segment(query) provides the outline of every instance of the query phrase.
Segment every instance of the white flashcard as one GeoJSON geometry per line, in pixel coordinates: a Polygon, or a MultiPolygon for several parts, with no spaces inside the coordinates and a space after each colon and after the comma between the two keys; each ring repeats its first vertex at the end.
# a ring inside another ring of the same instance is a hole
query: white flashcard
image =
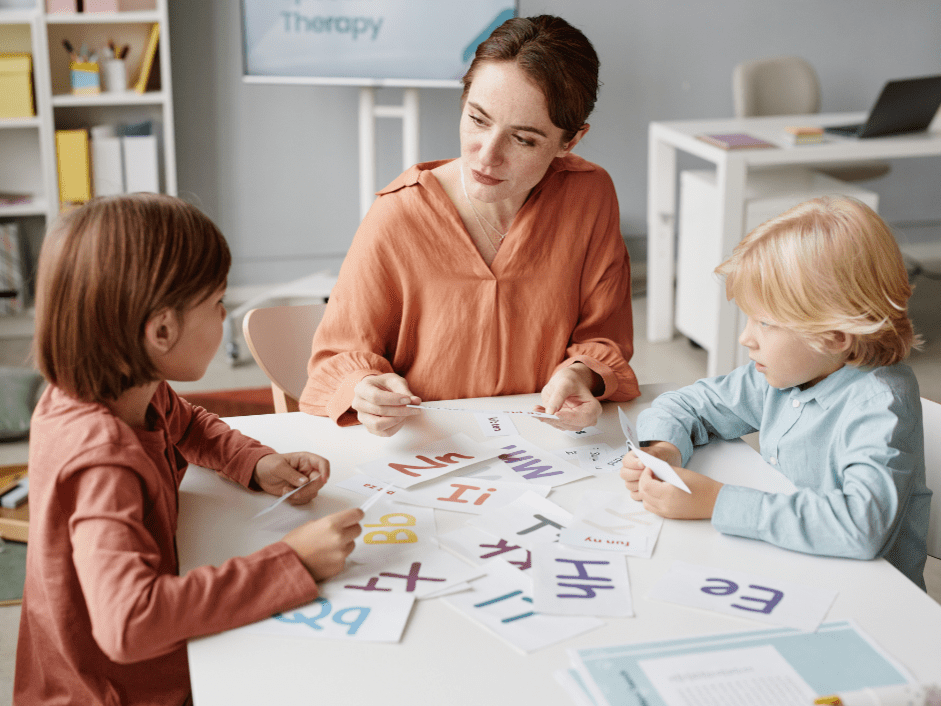
{"type": "Polygon", "coordinates": [[[461,432],[448,438],[429,445],[418,451],[400,452],[391,457],[375,460],[362,464],[357,467],[361,472],[383,482],[393,482],[398,488],[408,488],[420,483],[435,479],[465,467],[493,458],[502,452],[477,443],[461,432]]]}
{"type": "Polygon", "coordinates": [[[817,693],[805,680],[789,661],[772,645],[758,645],[745,648],[703,651],[643,660],[637,662],[666,706],[685,706],[694,702],[698,706],[727,706],[731,704],[760,704],[764,706],[789,706],[814,703],[817,693]]]}
{"type": "Polygon", "coordinates": [[[593,426],[589,426],[577,431],[571,430],[560,430],[565,434],[573,438],[580,438],[593,436],[604,433],[603,431],[597,427],[593,426]]]}
{"type": "Polygon", "coordinates": [[[483,432],[485,436],[492,437],[517,435],[518,432],[510,414],[496,413],[476,412],[474,416],[483,432]]]}
{"type": "Polygon", "coordinates": [[[618,411],[620,423],[628,443],[627,444],[629,450],[634,452],[638,459],[643,462],[646,467],[650,469],[657,478],[691,494],[689,489],[670,464],[652,455],[640,448],[636,430],[626,414],[619,407],[618,411]]]}
{"type": "Polygon", "coordinates": [[[541,449],[519,436],[502,439],[497,442],[491,442],[491,446],[497,446],[499,460],[506,464],[518,477],[534,485],[544,485],[555,487],[594,475],[554,454],[541,449]]]}
{"type": "Polygon", "coordinates": [[[488,574],[472,583],[471,590],[441,599],[447,604],[479,623],[510,644],[526,654],[602,626],[604,622],[594,617],[545,615],[537,612],[533,609],[532,582],[527,576],[504,562],[495,562],[487,566],[488,574]]]}
{"type": "Polygon", "coordinates": [[[642,503],[632,500],[626,490],[622,492],[598,491],[587,491],[582,495],[572,521],[568,527],[560,533],[560,543],[571,547],[611,551],[644,558],[651,558],[664,519],[645,510],[642,503]]]}
{"type": "Polygon", "coordinates": [[[650,598],[718,612],[725,614],[798,629],[814,633],[827,614],[837,595],[836,591],[772,579],[729,569],[702,566],[674,560],[670,569],[651,589],[650,598]]]}
{"type": "Polygon", "coordinates": [[[594,445],[573,447],[554,451],[556,454],[565,459],[580,466],[585,471],[595,474],[612,470],[619,470],[604,463],[613,453],[613,449],[606,442],[594,445]]]}
{"type": "Polygon", "coordinates": [[[387,497],[374,495],[383,498],[368,510],[361,523],[362,533],[356,540],[354,551],[348,557],[354,563],[372,565],[388,561],[389,556],[408,552],[418,548],[437,548],[437,531],[433,509],[397,503],[387,497]]]}
{"type": "Polygon", "coordinates": [[[393,555],[382,566],[370,565],[351,565],[342,573],[323,584],[325,591],[336,590],[360,591],[364,593],[383,592],[394,592],[414,594],[418,599],[479,577],[486,572],[482,567],[473,566],[444,550],[434,548],[393,555]]]}
{"type": "Polygon", "coordinates": [[[366,642],[399,642],[415,601],[414,595],[399,593],[365,593],[354,591],[335,591],[328,595],[324,593],[313,603],[237,629],[248,634],[283,636],[311,639],[339,639],[366,642]]]}
{"type": "Polygon", "coordinates": [[[526,480],[516,475],[509,466],[498,459],[495,459],[491,461],[482,463],[460,472],[458,477],[475,479],[479,481],[488,480],[494,480],[519,484],[527,487],[529,484],[526,480]]]}
{"type": "Polygon", "coordinates": [[[563,615],[589,615],[611,617],[633,617],[632,601],[626,558],[622,555],[576,549],[555,544],[542,544],[533,548],[533,570],[531,574],[534,586],[534,606],[539,612],[563,615]]]}
{"type": "Polygon", "coordinates": [[[480,529],[469,525],[465,525],[455,530],[439,535],[438,540],[441,546],[478,565],[484,565],[489,562],[501,560],[515,567],[521,571],[527,571],[531,569],[531,551],[520,544],[502,538],[496,537],[480,529]]]}
{"type": "Polygon", "coordinates": [[[413,488],[397,491],[394,497],[397,501],[407,504],[473,514],[481,514],[512,502],[525,493],[532,492],[546,496],[550,490],[549,486],[537,486],[512,482],[485,480],[470,478],[455,477],[441,479],[413,488]]]}
{"type": "Polygon", "coordinates": [[[470,520],[468,524],[475,526],[497,537],[505,537],[529,549],[539,543],[558,542],[559,532],[571,522],[572,516],[568,511],[536,493],[529,491],[512,502],[470,520]]]}
{"type": "Polygon", "coordinates": [[[533,411],[511,410],[475,410],[463,408],[456,408],[426,405],[413,405],[409,404],[404,406],[426,411],[437,412],[451,412],[481,414],[496,415],[518,415],[559,420],[558,416],[541,412],[533,411]]]}

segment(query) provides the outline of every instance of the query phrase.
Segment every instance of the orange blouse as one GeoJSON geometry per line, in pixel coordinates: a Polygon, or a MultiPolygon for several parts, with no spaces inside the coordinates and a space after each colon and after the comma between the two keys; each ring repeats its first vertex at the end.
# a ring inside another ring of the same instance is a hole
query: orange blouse
{"type": "Polygon", "coordinates": [[[559,367],[581,361],[604,379],[603,399],[625,401],[640,395],[629,361],[633,352],[629,256],[620,232],[619,211],[613,182],[603,169],[573,154],[554,160],[517,215],[491,266],[487,267],[454,206],[431,170],[445,162],[428,162],[412,167],[381,192],[360,226],[344,262],[323,319],[314,336],[308,381],[299,403],[302,411],[331,418],[341,425],[356,423],[356,413],[350,409],[355,385],[366,375],[394,372],[406,378],[413,393],[423,400],[453,399],[539,392],[559,367]]]}

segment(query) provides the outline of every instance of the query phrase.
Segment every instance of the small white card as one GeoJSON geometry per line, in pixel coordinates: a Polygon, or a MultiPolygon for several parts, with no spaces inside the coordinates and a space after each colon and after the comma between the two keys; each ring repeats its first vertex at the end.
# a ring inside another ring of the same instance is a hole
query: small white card
{"type": "Polygon", "coordinates": [[[362,464],[357,467],[361,472],[383,482],[391,482],[400,488],[407,488],[454,472],[460,469],[496,457],[501,451],[477,443],[461,432],[448,438],[429,445],[421,450],[397,453],[391,457],[375,460],[362,464]]]}
{"type": "Polygon", "coordinates": [[[604,433],[603,431],[597,427],[593,426],[589,426],[577,431],[571,430],[561,430],[565,434],[573,438],[580,438],[593,436],[604,433]]]}
{"type": "Polygon", "coordinates": [[[594,552],[562,546],[558,544],[541,544],[533,548],[533,560],[534,606],[540,612],[564,615],[586,615],[620,617],[633,617],[632,601],[626,558],[622,555],[594,552]]]}
{"type": "Polygon", "coordinates": [[[486,437],[510,436],[519,434],[512,419],[512,415],[501,413],[483,413],[477,412],[474,416],[486,437]]]}
{"type": "Polygon", "coordinates": [[[633,451],[639,460],[643,462],[645,466],[651,470],[657,478],[674,486],[686,492],[692,493],[670,464],[644,451],[638,446],[637,433],[628,416],[619,407],[618,411],[620,423],[626,438],[628,450],[633,451]]]}
{"type": "Polygon", "coordinates": [[[471,525],[466,525],[455,530],[439,535],[438,539],[441,546],[448,549],[478,565],[482,565],[492,561],[504,561],[522,571],[529,571],[532,567],[532,555],[530,550],[520,544],[493,535],[471,525]]]}
{"type": "Polygon", "coordinates": [[[472,582],[472,590],[444,598],[446,603],[481,624],[503,640],[525,653],[540,649],[603,625],[603,621],[593,617],[545,615],[534,611],[532,593],[532,582],[525,574],[503,562],[495,562],[487,566],[488,575],[472,582]]]}
{"type": "Polygon", "coordinates": [[[594,475],[553,453],[547,452],[521,437],[517,436],[494,442],[498,448],[498,459],[510,467],[517,477],[531,484],[555,487],[594,475]]]}
{"type": "Polygon", "coordinates": [[[619,552],[627,555],[650,558],[663,524],[664,519],[643,509],[643,503],[632,500],[626,490],[622,492],[598,491],[586,491],[582,496],[572,521],[567,528],[560,533],[560,543],[567,546],[619,552]]]}
{"type": "Polygon", "coordinates": [[[651,589],[650,598],[718,612],[728,615],[814,632],[827,614],[837,595],[836,591],[802,585],[776,579],[771,579],[738,571],[674,561],[670,569],[651,589]]]}

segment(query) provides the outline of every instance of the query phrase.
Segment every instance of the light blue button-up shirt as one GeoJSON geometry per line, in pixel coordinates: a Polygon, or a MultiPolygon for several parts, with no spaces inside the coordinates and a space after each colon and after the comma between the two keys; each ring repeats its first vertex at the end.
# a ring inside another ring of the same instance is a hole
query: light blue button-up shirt
{"type": "Polygon", "coordinates": [[[758,430],[761,455],[799,488],[793,495],[769,493],[739,486],[725,485],[718,494],[711,524],[722,533],[763,540],[788,549],[821,555],[865,559],[884,557],[923,589],[931,490],[926,487],[922,411],[917,380],[908,365],[862,368],[847,365],[806,390],[773,388],[751,363],[723,376],[704,380],[657,398],[638,418],[638,433],[641,441],[668,440],[680,449],[685,467],[695,448],[715,438],[732,439],[758,430]]]}

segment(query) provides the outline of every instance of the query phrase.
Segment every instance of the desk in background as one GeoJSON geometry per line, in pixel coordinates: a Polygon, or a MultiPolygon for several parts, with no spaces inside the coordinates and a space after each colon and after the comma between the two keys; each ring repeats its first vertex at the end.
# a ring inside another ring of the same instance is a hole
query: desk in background
{"type": "MultiPolygon", "coordinates": [[[[827,621],[851,618],[920,681],[941,680],[941,607],[887,562],[831,559],[785,551],[761,542],[720,535],[708,521],[665,521],[652,559],[627,558],[636,618],[605,618],[605,626],[525,656],[435,598],[417,602],[400,644],[358,643],[251,636],[230,632],[190,641],[189,657],[194,700],[198,706],[271,703],[376,706],[447,704],[451,706],[512,705],[571,706],[571,699],[553,679],[553,672],[569,667],[567,649],[759,629],[760,623],[647,599],[648,592],[676,559],[839,590],[827,621]]],[[[337,428],[329,419],[294,413],[228,419],[231,425],[283,452],[309,449],[331,460],[331,481],[312,505],[311,519],[362,503],[362,497],[336,487],[337,482],[356,473],[354,465],[416,445],[424,445],[461,431],[478,441],[486,440],[470,414],[426,413],[409,421],[396,436],[384,440],[359,427],[337,428]]],[[[250,493],[204,469],[190,468],[180,490],[180,518],[177,537],[182,571],[253,551],[281,538],[281,533],[261,531],[249,518],[272,502],[270,496],[250,493]]],[[[744,442],[718,442],[698,451],[689,467],[724,481],[772,490],[784,479],[744,442]]],[[[604,433],[580,441],[526,416],[515,420],[520,435],[547,450],[605,441],[615,448],[624,442],[616,414],[619,405],[634,419],[664,387],[645,385],[639,399],[622,405],[606,404],[598,426],[604,433]]],[[[585,489],[624,490],[619,476],[612,474],[559,486],[548,498],[572,512],[585,489]]],[[[540,397],[531,395],[459,401],[461,408],[530,410],[540,397]]],[[[439,535],[463,525],[471,515],[435,510],[439,535]]]]}
{"type": "MultiPolygon", "coordinates": [[[[819,164],[932,156],[941,155],[941,131],[926,132],[860,140],[827,135],[827,142],[815,145],[788,146],[783,127],[790,125],[837,125],[865,121],[866,113],[841,113],[712,120],[653,122],[649,126],[648,159],[648,224],[647,285],[648,307],[647,336],[650,342],[663,342],[673,338],[675,253],[675,229],[677,221],[676,164],[677,151],[687,152],[715,164],[718,191],[719,235],[724,260],[744,235],[745,184],[750,170],[775,166],[819,164]],[[776,144],[781,148],[724,150],[696,138],[701,133],[740,133],[748,133],[776,144]]],[[[737,306],[725,300],[724,288],[718,286],[707,295],[718,298],[718,323],[714,345],[705,346],[709,352],[707,375],[725,374],[747,360],[744,349],[736,344],[740,328],[737,306]]]]}

